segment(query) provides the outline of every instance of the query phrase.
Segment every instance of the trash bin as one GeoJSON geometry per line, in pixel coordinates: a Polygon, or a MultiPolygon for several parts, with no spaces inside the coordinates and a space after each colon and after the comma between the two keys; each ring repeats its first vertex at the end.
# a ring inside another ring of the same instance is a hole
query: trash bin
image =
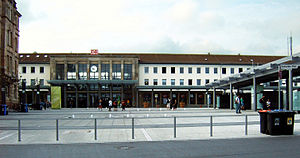
{"type": "Polygon", "coordinates": [[[266,134],[268,133],[267,128],[267,118],[268,112],[271,110],[261,110],[259,111],[260,117],[260,132],[266,134]]]}
{"type": "Polygon", "coordinates": [[[7,109],[7,105],[6,104],[2,104],[1,107],[0,115],[7,115],[8,114],[7,109]]]}
{"type": "Polygon", "coordinates": [[[294,127],[294,114],[296,114],[292,111],[269,111],[267,115],[267,129],[268,133],[266,134],[275,135],[293,135],[294,127]]]}

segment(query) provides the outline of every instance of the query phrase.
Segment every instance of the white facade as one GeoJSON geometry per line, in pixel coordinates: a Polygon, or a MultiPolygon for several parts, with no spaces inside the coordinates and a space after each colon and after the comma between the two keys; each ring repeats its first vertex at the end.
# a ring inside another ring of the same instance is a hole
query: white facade
{"type": "Polygon", "coordinates": [[[139,85],[142,86],[148,85],[144,82],[148,80],[149,86],[153,86],[156,84],[154,83],[157,79],[157,85],[160,86],[166,85],[167,86],[205,86],[206,82],[212,82],[219,79],[235,74],[239,73],[239,69],[240,70],[244,71],[252,67],[248,65],[220,65],[186,64],[139,64],[139,85]],[[163,69],[167,70],[164,74],[163,71],[162,73],[163,69]],[[163,84],[164,79],[166,82],[166,84],[163,84]],[[154,72],[156,68],[157,72],[154,72]],[[183,72],[180,70],[183,69],[183,72]],[[232,70],[233,68],[233,74],[232,70]],[[175,68],[175,73],[174,71],[175,68]],[[207,71],[208,68],[208,73],[207,71]],[[175,80],[175,85],[174,83],[175,80]]]}
{"type": "Polygon", "coordinates": [[[20,62],[19,67],[19,79],[21,80],[25,79],[26,81],[26,86],[30,86],[32,82],[30,81],[35,80],[36,85],[38,83],[45,86],[49,86],[51,85],[47,83],[47,80],[50,80],[50,64],[21,64],[20,62]],[[31,70],[34,69],[34,72],[31,70]],[[44,84],[40,83],[43,82],[44,82],[44,84]]]}

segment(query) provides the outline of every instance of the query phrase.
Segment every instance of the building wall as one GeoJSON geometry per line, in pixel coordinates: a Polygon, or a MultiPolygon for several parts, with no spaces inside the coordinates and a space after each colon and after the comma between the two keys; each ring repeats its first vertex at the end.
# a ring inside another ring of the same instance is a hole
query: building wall
{"type": "Polygon", "coordinates": [[[26,86],[30,86],[31,84],[31,79],[34,79],[40,81],[40,79],[44,79],[44,85],[46,86],[50,86],[50,84],[48,84],[47,80],[50,80],[50,65],[49,63],[41,64],[24,64],[20,63],[19,66],[19,79],[21,80],[26,79],[26,86]],[[44,67],[44,73],[40,73],[40,67],[44,67]],[[35,73],[31,73],[31,67],[34,67],[35,69],[35,73]],[[26,67],[26,73],[23,73],[23,67],[26,67]]]}

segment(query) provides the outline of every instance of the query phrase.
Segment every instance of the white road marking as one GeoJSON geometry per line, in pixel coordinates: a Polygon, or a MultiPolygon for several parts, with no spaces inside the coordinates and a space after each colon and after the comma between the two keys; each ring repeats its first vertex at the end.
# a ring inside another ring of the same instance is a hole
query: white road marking
{"type": "Polygon", "coordinates": [[[11,136],[15,134],[16,133],[12,133],[10,134],[9,134],[5,136],[0,138],[0,140],[2,140],[11,136]]]}
{"type": "Polygon", "coordinates": [[[147,140],[148,141],[152,141],[152,139],[149,134],[148,134],[144,128],[142,128],[142,131],[147,140]]]}

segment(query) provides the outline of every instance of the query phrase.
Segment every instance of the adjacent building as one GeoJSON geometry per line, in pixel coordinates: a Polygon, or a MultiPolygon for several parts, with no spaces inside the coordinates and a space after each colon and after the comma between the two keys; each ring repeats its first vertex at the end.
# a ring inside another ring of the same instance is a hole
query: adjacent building
{"type": "MultiPolygon", "coordinates": [[[[185,107],[204,107],[211,106],[213,101],[211,93],[206,85],[209,83],[231,75],[240,73],[253,67],[260,65],[282,58],[282,56],[255,56],[233,55],[193,54],[137,54],[115,53],[110,54],[106,53],[101,54],[77,53],[51,53],[47,54],[39,53],[20,54],[20,62],[19,69],[22,70],[18,75],[23,81],[26,80],[27,86],[26,91],[28,104],[33,104],[37,102],[36,94],[41,94],[40,101],[50,101],[59,107],[66,108],[90,108],[97,107],[100,99],[105,103],[110,99],[117,101],[126,100],[130,106],[137,107],[166,107],[167,99],[170,98],[178,100],[178,106],[185,107]],[[39,90],[37,89],[37,85],[45,86],[39,90]]],[[[222,96],[226,96],[225,92],[221,90],[216,92],[222,96]]],[[[222,100],[227,101],[226,97],[222,100]]]]}
{"type": "Polygon", "coordinates": [[[18,80],[18,70],[19,56],[18,52],[19,38],[19,19],[21,15],[17,10],[16,4],[15,0],[0,0],[0,9],[1,19],[0,32],[1,36],[0,49],[0,81],[1,91],[0,100],[1,104],[7,104],[11,108],[15,109],[19,109],[18,80]]]}

